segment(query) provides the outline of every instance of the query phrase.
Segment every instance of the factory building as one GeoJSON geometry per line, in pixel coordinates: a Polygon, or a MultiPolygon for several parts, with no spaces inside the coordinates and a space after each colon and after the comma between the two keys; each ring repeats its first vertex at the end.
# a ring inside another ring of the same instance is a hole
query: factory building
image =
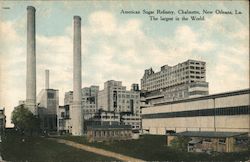
{"type": "Polygon", "coordinates": [[[59,104],[59,91],[55,89],[50,89],[49,86],[49,70],[45,70],[45,89],[42,89],[38,95],[37,98],[37,105],[38,115],[41,121],[41,128],[42,130],[51,131],[57,131],[57,111],[59,104]]]}
{"type": "MultiPolygon", "coordinates": [[[[99,90],[99,86],[95,86],[93,85],[89,87],[85,87],[81,89],[82,99],[81,103],[82,109],[84,115],[84,119],[87,119],[95,114],[97,111],[96,102],[97,104],[97,95],[99,90]]],[[[70,91],[65,93],[64,101],[64,105],[72,105],[73,101],[73,91],[70,91]]]]}
{"type": "Polygon", "coordinates": [[[121,124],[130,125],[131,125],[133,129],[140,129],[141,127],[140,106],[140,92],[138,86],[138,85],[134,84],[133,83],[132,88],[129,92],[124,85],[123,87],[121,81],[108,80],[110,81],[105,82],[104,85],[104,89],[98,92],[98,100],[97,104],[98,108],[103,110],[112,112],[112,111],[120,113],[121,117],[121,124]]]}
{"type": "Polygon", "coordinates": [[[98,142],[109,141],[120,140],[130,140],[133,138],[133,134],[130,125],[91,125],[93,126],[89,126],[87,130],[87,140],[90,142],[98,142]]]}
{"type": "Polygon", "coordinates": [[[57,111],[59,104],[59,95],[58,90],[52,89],[43,89],[39,94],[37,99],[38,105],[37,107],[38,111],[38,115],[41,120],[41,129],[43,130],[52,131],[56,131],[57,129],[57,111]]]}
{"type": "Polygon", "coordinates": [[[167,136],[167,144],[168,146],[172,146],[173,141],[179,138],[184,138],[189,139],[189,141],[187,147],[187,151],[190,152],[204,152],[208,153],[215,152],[235,152],[244,151],[248,150],[248,142],[249,138],[246,132],[221,132],[205,131],[199,132],[201,131],[187,131],[183,132],[177,133],[170,135],[167,136]]]}
{"type": "Polygon", "coordinates": [[[122,86],[122,82],[120,81],[109,80],[104,83],[104,89],[98,92],[98,108],[101,109],[108,111],[125,112],[130,112],[136,115],[139,115],[140,101],[140,92],[136,90],[131,89],[130,91],[126,90],[126,86],[122,86]]]}
{"type": "Polygon", "coordinates": [[[204,131],[227,132],[250,132],[250,99],[250,89],[246,89],[235,91],[222,93],[187,99],[162,103],[142,109],[142,127],[144,133],[155,134],[166,134],[170,132],[198,131],[204,131]]]}
{"type": "MultiPolygon", "coordinates": [[[[91,118],[98,112],[97,106],[97,94],[99,90],[99,86],[98,86],[93,85],[89,87],[85,87],[81,89],[81,94],[82,98],[81,103],[82,112],[82,116],[84,120],[87,120],[91,118]]],[[[57,116],[58,116],[58,120],[57,122],[59,126],[58,130],[59,132],[72,133],[72,128],[70,112],[70,108],[72,107],[73,101],[73,91],[69,91],[65,93],[64,102],[64,106],[59,106],[57,116]]]]}
{"type": "Polygon", "coordinates": [[[195,97],[201,96],[208,95],[208,82],[206,82],[206,63],[202,61],[190,60],[178,64],[174,66],[170,66],[166,65],[162,66],[160,72],[154,72],[152,68],[145,70],[143,77],[141,80],[141,89],[142,93],[145,98],[146,102],[152,105],[163,102],[178,100],[195,97]]]}
{"type": "Polygon", "coordinates": [[[70,107],[69,105],[65,105],[63,106],[59,106],[57,110],[57,130],[59,134],[67,134],[72,133],[72,126],[70,118],[70,107]]]}
{"type": "Polygon", "coordinates": [[[98,109],[97,108],[97,95],[99,90],[99,86],[92,86],[88,87],[82,88],[82,108],[84,116],[84,119],[87,119],[91,117],[96,113],[98,109]]]}
{"type": "Polygon", "coordinates": [[[120,113],[114,112],[106,111],[99,109],[97,113],[95,113],[93,117],[89,118],[86,122],[86,123],[88,126],[93,125],[120,125],[121,118],[120,113]]]}

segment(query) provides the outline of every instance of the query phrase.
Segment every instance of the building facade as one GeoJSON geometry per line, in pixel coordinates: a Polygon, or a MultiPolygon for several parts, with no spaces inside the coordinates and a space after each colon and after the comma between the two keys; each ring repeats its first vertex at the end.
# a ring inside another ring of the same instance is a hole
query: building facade
{"type": "Polygon", "coordinates": [[[94,126],[89,126],[87,129],[87,138],[89,142],[96,142],[94,141],[100,142],[105,141],[122,140],[131,140],[132,138],[132,131],[131,126],[127,125],[92,125],[94,126]]]}
{"type": "Polygon", "coordinates": [[[120,113],[108,111],[106,111],[99,109],[101,110],[98,110],[93,117],[89,118],[89,120],[86,120],[86,124],[89,125],[120,125],[121,118],[120,113]]]}
{"type": "Polygon", "coordinates": [[[122,123],[127,125],[131,125],[133,129],[140,129],[141,118],[140,115],[140,92],[138,86],[139,85],[134,84],[132,85],[132,89],[130,90],[126,90],[126,87],[122,85],[122,83],[123,82],[119,81],[110,80],[104,83],[104,89],[98,92],[98,100],[97,104],[98,108],[107,111],[112,111],[117,112],[121,114],[122,123]]]}
{"type": "Polygon", "coordinates": [[[99,86],[92,86],[88,87],[82,88],[82,105],[84,117],[84,119],[87,119],[91,117],[96,113],[98,109],[97,108],[97,95],[99,90],[99,86]]]}
{"type": "MultiPolygon", "coordinates": [[[[82,98],[81,102],[82,114],[84,120],[88,120],[94,117],[97,112],[97,94],[99,90],[99,86],[95,86],[93,85],[89,87],[85,87],[81,89],[81,94],[82,98]]],[[[70,110],[72,106],[73,102],[73,91],[69,91],[65,93],[64,102],[64,106],[59,106],[57,114],[58,118],[57,122],[59,126],[58,131],[61,133],[72,133],[72,121],[71,123],[72,115],[70,114],[70,110]]],[[[85,124],[86,125],[85,123],[83,126],[83,128],[85,124]]]]}
{"type": "Polygon", "coordinates": [[[170,66],[166,65],[162,66],[160,72],[154,72],[152,68],[145,70],[143,78],[141,80],[141,90],[145,98],[151,105],[163,102],[170,101],[178,100],[188,98],[201,96],[208,95],[208,84],[206,81],[206,63],[202,61],[190,60],[178,64],[174,66],[170,66]]]}
{"type": "MultiPolygon", "coordinates": [[[[82,97],[82,110],[84,119],[87,119],[94,115],[97,111],[97,95],[99,90],[99,86],[98,86],[93,85],[89,87],[85,87],[81,89],[82,97]]],[[[73,91],[70,91],[65,93],[64,101],[64,105],[69,105],[71,106],[73,102],[73,91]]]]}
{"type": "Polygon", "coordinates": [[[57,112],[57,126],[58,124],[57,131],[61,134],[67,134],[72,132],[72,127],[70,117],[70,107],[69,105],[65,105],[63,106],[59,106],[57,112]]]}
{"type": "Polygon", "coordinates": [[[52,89],[42,89],[37,98],[38,115],[41,120],[41,129],[49,131],[57,131],[57,110],[59,106],[59,94],[58,90],[52,89]]]}
{"type": "Polygon", "coordinates": [[[250,89],[245,89],[236,91],[217,94],[193,98],[176,101],[166,102],[142,109],[142,123],[143,131],[152,134],[165,134],[170,131],[174,132],[193,131],[205,131],[228,132],[250,132],[250,99],[250,89]]]}
{"type": "Polygon", "coordinates": [[[190,152],[205,152],[209,153],[214,152],[235,152],[244,151],[248,150],[249,140],[247,133],[237,132],[212,132],[202,131],[204,132],[196,131],[187,131],[185,132],[175,133],[175,134],[167,136],[167,145],[171,147],[173,140],[178,140],[179,136],[181,138],[185,138],[188,140],[187,151],[190,152]]]}
{"type": "Polygon", "coordinates": [[[38,107],[45,108],[48,114],[56,114],[57,109],[59,105],[59,91],[54,89],[43,89],[39,94],[37,98],[37,103],[38,107]]]}

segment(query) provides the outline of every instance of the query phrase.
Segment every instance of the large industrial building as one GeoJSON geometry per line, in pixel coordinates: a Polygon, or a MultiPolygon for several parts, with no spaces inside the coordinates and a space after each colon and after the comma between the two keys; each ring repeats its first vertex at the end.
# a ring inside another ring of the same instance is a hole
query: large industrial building
{"type": "Polygon", "coordinates": [[[104,83],[104,89],[98,92],[98,108],[108,111],[125,112],[131,112],[136,115],[139,115],[140,105],[140,92],[137,90],[131,89],[130,91],[125,89],[127,88],[124,86],[122,86],[122,82],[120,81],[109,80],[104,83]]]}
{"type": "Polygon", "coordinates": [[[38,95],[37,98],[37,105],[38,115],[41,121],[41,128],[42,130],[53,131],[57,131],[57,111],[59,104],[59,92],[58,90],[49,88],[49,70],[45,70],[45,89],[42,89],[38,95]]]}
{"type": "MultiPolygon", "coordinates": [[[[85,87],[81,89],[82,95],[82,110],[84,115],[84,119],[87,119],[92,116],[97,112],[97,95],[99,90],[99,86],[97,86],[93,85],[89,87],[85,87]]],[[[72,105],[73,101],[73,91],[70,91],[65,93],[64,101],[64,105],[72,105]]]]}
{"type": "Polygon", "coordinates": [[[98,100],[97,104],[98,108],[107,111],[114,112],[112,111],[117,112],[121,114],[121,118],[122,124],[129,125],[131,125],[133,129],[141,129],[140,105],[140,93],[138,84],[133,84],[130,91],[126,90],[126,86],[122,86],[122,82],[120,81],[108,80],[110,81],[105,82],[104,85],[104,89],[98,92],[98,100]]]}
{"type": "MultiPolygon", "coordinates": [[[[81,92],[82,100],[81,102],[82,114],[81,114],[84,120],[87,120],[93,117],[96,113],[98,109],[97,108],[97,94],[99,90],[99,86],[91,85],[93,86],[81,88],[81,92]]],[[[72,126],[70,112],[70,108],[72,107],[73,101],[73,91],[69,91],[65,93],[64,100],[64,106],[59,106],[57,110],[57,115],[58,131],[64,133],[72,133],[72,126]]]]}
{"type": "Polygon", "coordinates": [[[153,134],[165,134],[169,132],[199,131],[205,131],[228,132],[250,132],[250,99],[250,89],[241,90],[210,95],[200,97],[185,99],[177,101],[166,102],[145,108],[142,109],[142,122],[143,132],[153,134]]]}
{"type": "Polygon", "coordinates": [[[166,65],[162,66],[160,72],[154,72],[152,68],[145,70],[143,78],[141,80],[141,88],[143,95],[145,98],[147,103],[151,104],[151,105],[163,102],[183,99],[201,96],[208,95],[208,82],[206,82],[206,63],[202,61],[190,60],[178,64],[174,66],[170,66],[166,65]]]}
{"type": "Polygon", "coordinates": [[[59,106],[57,110],[57,131],[61,134],[72,133],[72,126],[70,116],[70,107],[69,105],[65,105],[63,106],[59,106]]]}

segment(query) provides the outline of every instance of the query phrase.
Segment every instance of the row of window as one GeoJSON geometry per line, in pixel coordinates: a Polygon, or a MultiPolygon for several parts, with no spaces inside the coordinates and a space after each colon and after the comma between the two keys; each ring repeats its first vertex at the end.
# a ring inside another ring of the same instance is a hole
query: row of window
{"type": "Polygon", "coordinates": [[[161,83],[153,82],[155,83],[150,83],[142,84],[142,89],[146,89],[151,91],[154,90],[162,88],[166,88],[170,86],[174,86],[180,84],[188,83],[192,83],[196,81],[205,81],[205,77],[203,76],[186,76],[186,78],[179,79],[175,79],[171,81],[166,81],[161,83]]]}
{"type": "Polygon", "coordinates": [[[194,84],[189,86],[191,87],[189,88],[198,87],[208,87],[208,84],[194,84]]]}
{"type": "Polygon", "coordinates": [[[117,136],[130,136],[131,135],[131,131],[127,131],[126,130],[122,131],[94,131],[94,136],[97,137],[102,137],[117,136]]]}
{"type": "Polygon", "coordinates": [[[168,77],[173,78],[177,78],[175,77],[186,75],[184,74],[194,73],[194,71],[197,73],[201,74],[205,74],[205,70],[204,67],[195,67],[191,66],[191,67],[186,67],[187,70],[178,69],[174,71],[169,70],[163,71],[156,73],[155,73],[149,77],[147,78],[142,78],[142,83],[150,82],[154,82],[154,81],[162,79],[168,77]],[[191,69],[192,69],[192,71],[190,70],[191,69]],[[190,68],[190,69],[188,69],[189,68],[190,68]]]}
{"type": "Polygon", "coordinates": [[[119,94],[118,93],[117,98],[138,98],[139,94],[137,95],[130,95],[132,96],[123,94],[119,94]]]}
{"type": "Polygon", "coordinates": [[[189,95],[208,95],[208,91],[192,91],[194,92],[189,92],[189,95]]]}
{"type": "Polygon", "coordinates": [[[196,110],[187,111],[173,112],[164,113],[148,114],[142,115],[143,120],[144,119],[159,118],[166,118],[183,117],[188,117],[205,116],[215,116],[232,115],[237,115],[246,114],[250,114],[250,106],[248,105],[246,106],[231,107],[221,108],[208,109],[196,110]]]}

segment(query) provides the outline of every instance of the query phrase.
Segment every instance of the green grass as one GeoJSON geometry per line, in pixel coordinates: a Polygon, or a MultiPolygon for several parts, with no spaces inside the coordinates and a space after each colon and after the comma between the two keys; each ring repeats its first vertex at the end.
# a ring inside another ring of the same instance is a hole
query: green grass
{"type": "Polygon", "coordinates": [[[92,161],[115,161],[116,159],[111,158],[99,155],[81,150],[68,146],[64,144],[60,144],[54,141],[46,139],[47,138],[37,137],[24,137],[25,141],[26,142],[22,142],[22,137],[13,133],[8,132],[10,133],[6,133],[6,136],[1,144],[0,151],[2,156],[4,160],[15,162],[13,161],[44,162],[69,162],[92,161]]]}
{"type": "Polygon", "coordinates": [[[193,153],[181,152],[166,146],[164,141],[166,141],[165,136],[149,135],[143,135],[137,140],[122,141],[104,142],[97,142],[91,143],[87,142],[86,137],[64,136],[58,137],[65,139],[85,144],[96,147],[101,148],[119,153],[141,159],[149,161],[228,161],[226,162],[233,161],[245,161],[250,159],[250,151],[248,151],[237,153],[222,153],[214,155],[210,155],[203,153],[193,153]]]}

